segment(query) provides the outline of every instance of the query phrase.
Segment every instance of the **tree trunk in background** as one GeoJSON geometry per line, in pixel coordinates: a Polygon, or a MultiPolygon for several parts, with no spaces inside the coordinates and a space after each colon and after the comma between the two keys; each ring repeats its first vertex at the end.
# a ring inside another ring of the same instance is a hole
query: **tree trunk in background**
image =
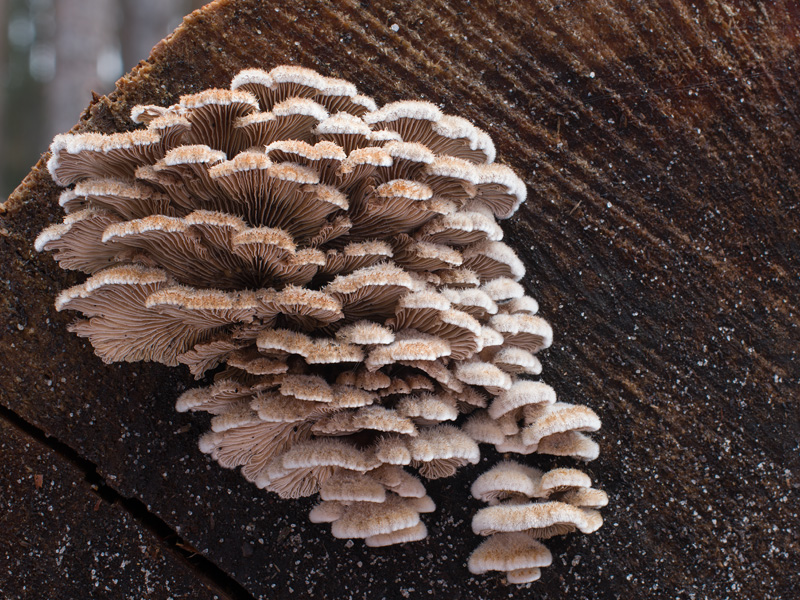
{"type": "MultiPolygon", "coordinates": [[[[7,19],[8,5],[4,0],[0,0],[0,32],[3,32],[3,36],[0,40],[0,89],[6,90],[8,85],[7,76],[7,19]]],[[[5,161],[5,146],[2,142],[5,138],[5,116],[6,94],[0,92],[0,160],[4,165],[5,161]]],[[[0,194],[4,194],[0,199],[0,203],[5,200],[4,190],[5,190],[3,169],[0,169],[0,194]]]]}
{"type": "Polygon", "coordinates": [[[117,27],[116,2],[112,0],[96,0],[89,2],[82,0],[60,0],[55,4],[57,28],[54,42],[56,53],[56,74],[48,88],[48,116],[51,132],[65,132],[75,124],[75,120],[91,99],[91,90],[102,94],[109,92],[114,86],[102,81],[98,73],[98,57],[116,48],[117,27]]]}
{"type": "Polygon", "coordinates": [[[152,47],[179,25],[181,19],[187,11],[193,9],[186,0],[120,0],[122,15],[122,21],[120,29],[120,37],[123,63],[125,72],[141,61],[149,56],[152,47]]]}

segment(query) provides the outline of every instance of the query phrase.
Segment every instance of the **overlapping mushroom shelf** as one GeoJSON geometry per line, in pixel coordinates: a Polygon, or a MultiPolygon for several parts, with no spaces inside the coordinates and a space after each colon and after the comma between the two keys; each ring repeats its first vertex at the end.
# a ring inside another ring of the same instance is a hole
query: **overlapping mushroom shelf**
{"type": "Polygon", "coordinates": [[[477,535],[489,536],[471,555],[468,564],[470,571],[479,574],[489,571],[504,571],[509,583],[529,583],[540,578],[541,568],[552,564],[552,554],[540,540],[578,530],[584,533],[592,533],[602,525],[602,518],[597,509],[607,505],[609,499],[604,491],[592,488],[589,476],[579,470],[570,468],[556,468],[547,472],[512,461],[504,461],[478,477],[471,488],[472,496],[491,505],[476,512],[472,524],[473,530],[477,535]]]}
{"type": "Polygon", "coordinates": [[[592,460],[598,446],[581,432],[599,429],[598,417],[586,407],[558,402],[549,386],[525,378],[542,372],[536,353],[550,345],[553,333],[520,283],[524,265],[505,243],[496,219],[510,217],[525,198],[525,185],[509,168],[493,163],[495,151],[489,136],[462,118],[444,115],[431,103],[408,101],[378,107],[350,84],[298,67],[277,67],[271,71],[245,70],[235,77],[229,90],[212,89],[184,97],[172,107],[137,106],[131,118],[146,128],[118,134],[68,134],[55,137],[48,166],[55,181],[66,188],[59,199],[68,216],[39,235],[36,249],[53,251],[61,266],[91,275],[84,283],[60,293],[56,307],[84,314],[73,326],[105,362],[149,360],[188,367],[197,378],[215,368],[214,384],[184,393],[177,410],[213,413],[212,430],[201,438],[199,447],[225,467],[239,467],[247,479],[286,498],[319,493],[322,501],[310,514],[314,522],[330,522],[334,536],[364,538],[372,546],[415,540],[427,535],[418,515],[435,509],[422,484],[405,466],[428,478],[444,477],[479,459],[478,443],[494,444],[500,452],[543,453],[592,460]]]}

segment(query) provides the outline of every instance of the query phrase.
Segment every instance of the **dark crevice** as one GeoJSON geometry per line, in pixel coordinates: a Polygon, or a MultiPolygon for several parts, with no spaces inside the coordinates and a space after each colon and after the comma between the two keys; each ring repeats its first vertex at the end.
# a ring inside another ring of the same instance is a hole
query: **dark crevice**
{"type": "Polygon", "coordinates": [[[255,600],[254,596],[222,569],[183,540],[179,534],[163,520],[149,510],[141,500],[124,496],[107,484],[105,480],[97,471],[97,465],[80,455],[77,451],[58,439],[47,434],[40,428],[30,423],[9,408],[0,405],[0,417],[29,437],[44,445],[66,460],[83,473],[91,490],[107,503],[117,505],[127,512],[137,524],[152,534],[160,543],[163,551],[171,553],[177,560],[187,566],[199,580],[220,597],[231,600],[255,600]]]}

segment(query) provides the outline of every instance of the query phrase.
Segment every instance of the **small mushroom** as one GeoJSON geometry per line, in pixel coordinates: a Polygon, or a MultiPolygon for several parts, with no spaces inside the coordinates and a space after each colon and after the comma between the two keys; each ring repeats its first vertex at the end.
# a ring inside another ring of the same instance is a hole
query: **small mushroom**
{"type": "Polygon", "coordinates": [[[481,535],[489,535],[499,532],[516,532],[525,531],[537,538],[547,538],[568,533],[577,529],[584,533],[592,533],[602,525],[602,518],[596,510],[584,509],[560,502],[538,502],[526,504],[503,504],[487,507],[478,511],[473,519],[472,526],[475,533],[481,535]]]}
{"type": "MultiPolygon", "coordinates": [[[[521,532],[510,532],[508,533],[499,533],[492,535],[479,545],[469,558],[468,567],[471,573],[480,574],[489,571],[500,571],[511,572],[532,569],[549,566],[552,562],[552,556],[549,550],[540,542],[527,533],[521,532]]],[[[513,581],[509,578],[509,583],[519,583],[519,581],[513,581]]]]}
{"type": "Polygon", "coordinates": [[[417,437],[409,439],[407,443],[412,459],[412,465],[418,467],[420,474],[424,477],[431,479],[451,476],[459,468],[467,463],[476,464],[480,458],[480,453],[477,445],[471,437],[452,425],[440,425],[422,430],[417,437]]]}
{"type": "Polygon", "coordinates": [[[471,492],[475,498],[491,505],[497,504],[502,500],[513,498],[520,498],[529,499],[539,495],[541,472],[537,469],[523,465],[514,461],[503,461],[477,478],[472,485],[471,492]]]}

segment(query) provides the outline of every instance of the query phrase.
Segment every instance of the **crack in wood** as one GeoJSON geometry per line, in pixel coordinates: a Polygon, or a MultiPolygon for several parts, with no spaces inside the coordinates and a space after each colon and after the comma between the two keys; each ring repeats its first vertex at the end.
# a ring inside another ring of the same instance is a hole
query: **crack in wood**
{"type": "Polygon", "coordinates": [[[149,510],[145,504],[137,498],[124,496],[108,484],[98,472],[96,464],[80,455],[78,451],[29,422],[6,406],[0,405],[0,418],[26,436],[45,446],[67,461],[84,474],[85,480],[92,492],[98,496],[98,502],[106,502],[122,508],[137,524],[155,537],[160,543],[162,551],[169,552],[192,571],[199,580],[224,600],[256,600],[253,596],[230,575],[202,554],[184,539],[160,517],[149,510]]]}

